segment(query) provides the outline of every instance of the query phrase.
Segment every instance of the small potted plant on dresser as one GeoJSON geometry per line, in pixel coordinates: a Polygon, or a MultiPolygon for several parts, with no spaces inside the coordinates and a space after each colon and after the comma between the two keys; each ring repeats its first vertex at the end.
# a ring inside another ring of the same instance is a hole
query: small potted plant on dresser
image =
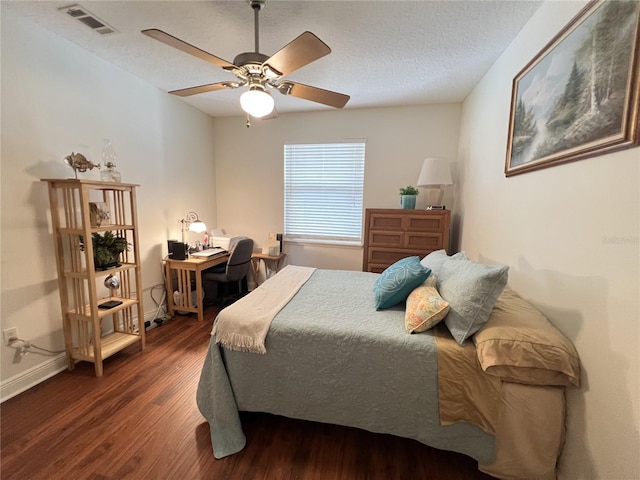
{"type": "Polygon", "coordinates": [[[419,190],[411,185],[406,187],[400,188],[399,192],[401,197],[401,209],[415,209],[416,200],[419,190]]]}

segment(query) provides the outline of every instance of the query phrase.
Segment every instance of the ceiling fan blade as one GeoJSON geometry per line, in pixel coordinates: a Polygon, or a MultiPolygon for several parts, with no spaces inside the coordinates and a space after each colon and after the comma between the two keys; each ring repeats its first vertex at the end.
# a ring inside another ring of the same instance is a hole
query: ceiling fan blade
{"type": "Polygon", "coordinates": [[[220,90],[226,88],[236,88],[240,85],[235,82],[219,82],[217,83],[207,84],[183,89],[175,90],[168,92],[168,93],[179,96],[184,97],[193,95],[203,93],[220,90]]]}
{"type": "Polygon", "coordinates": [[[140,32],[165,44],[220,67],[228,69],[231,68],[235,68],[235,66],[227,61],[213,55],[173,36],[159,29],[147,29],[140,32]]]}
{"type": "Polygon", "coordinates": [[[276,71],[280,76],[284,76],[330,53],[331,49],[313,33],[306,31],[285,46],[264,62],[270,69],[276,71]]]}
{"type": "Polygon", "coordinates": [[[282,94],[289,95],[299,98],[319,103],[337,108],[343,108],[349,100],[351,96],[315,87],[293,82],[286,81],[281,83],[276,87],[282,94]]]}

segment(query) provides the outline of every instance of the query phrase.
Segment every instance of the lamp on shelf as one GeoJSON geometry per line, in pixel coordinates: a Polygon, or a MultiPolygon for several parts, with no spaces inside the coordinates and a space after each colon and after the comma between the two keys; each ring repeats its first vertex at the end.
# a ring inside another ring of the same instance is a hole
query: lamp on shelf
{"type": "Polygon", "coordinates": [[[207,230],[206,224],[198,218],[197,213],[193,212],[188,212],[183,219],[179,220],[181,224],[182,243],[186,243],[185,240],[185,230],[187,230],[198,233],[201,233],[207,230]]]}
{"type": "Polygon", "coordinates": [[[426,192],[426,203],[428,208],[435,206],[441,206],[444,193],[442,186],[453,184],[448,163],[446,159],[437,157],[435,158],[426,158],[423,162],[417,185],[423,187],[427,187],[426,192]]]}

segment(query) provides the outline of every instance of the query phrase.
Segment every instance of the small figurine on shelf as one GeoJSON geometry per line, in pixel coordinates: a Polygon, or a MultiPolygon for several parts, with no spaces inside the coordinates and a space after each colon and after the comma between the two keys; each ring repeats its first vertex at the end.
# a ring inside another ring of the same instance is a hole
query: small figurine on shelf
{"type": "Polygon", "coordinates": [[[64,162],[74,170],[75,178],[78,179],[77,172],[85,172],[94,168],[100,169],[100,164],[94,164],[90,161],[83,155],[79,153],[72,152],[71,154],[65,157],[64,162]]]}
{"type": "Polygon", "coordinates": [[[121,174],[116,168],[117,155],[110,139],[104,139],[104,146],[102,156],[105,169],[100,172],[102,181],[120,183],[121,181],[121,174]]]}

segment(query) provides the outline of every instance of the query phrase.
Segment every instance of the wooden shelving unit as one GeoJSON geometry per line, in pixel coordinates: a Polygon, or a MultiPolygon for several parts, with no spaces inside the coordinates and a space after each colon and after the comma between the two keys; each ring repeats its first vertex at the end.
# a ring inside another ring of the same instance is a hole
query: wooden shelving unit
{"type": "Polygon", "coordinates": [[[137,222],[135,189],[139,185],[72,179],[43,179],[48,185],[51,213],[54,247],[56,258],[67,362],[69,370],[73,370],[76,361],[93,361],[96,376],[102,376],[104,359],[137,342],[144,349],[145,341],[140,260],[137,222]],[[126,239],[131,248],[120,255],[119,266],[105,270],[95,270],[92,239],[92,233],[103,233],[109,231],[126,239]],[[90,202],[107,203],[110,217],[97,226],[91,224],[90,202]],[[119,289],[110,290],[103,285],[108,275],[117,277],[120,285],[119,289]],[[121,304],[110,309],[99,308],[99,305],[110,300],[120,300],[121,304]],[[109,333],[102,334],[103,320],[110,317],[111,321],[109,333]]]}

